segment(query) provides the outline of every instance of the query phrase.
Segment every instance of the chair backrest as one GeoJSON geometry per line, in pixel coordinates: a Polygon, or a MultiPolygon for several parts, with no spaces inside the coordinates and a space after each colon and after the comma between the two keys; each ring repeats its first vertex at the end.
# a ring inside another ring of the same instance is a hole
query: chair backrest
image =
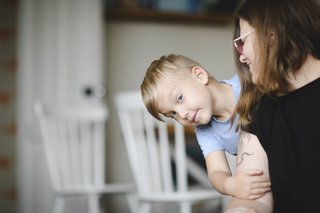
{"type": "Polygon", "coordinates": [[[104,183],[104,140],[105,124],[107,113],[104,108],[100,108],[94,109],[76,108],[60,110],[53,110],[42,106],[41,102],[36,102],[34,106],[37,119],[38,117],[41,134],[44,144],[44,149],[48,164],[50,176],[52,181],[54,191],[68,190],[91,189],[101,187],[104,183]]]}
{"type": "Polygon", "coordinates": [[[172,119],[169,119],[168,122],[161,122],[152,117],[145,108],[139,91],[133,91],[131,92],[123,92],[116,95],[115,100],[120,122],[123,137],[125,141],[126,147],[134,178],[138,188],[139,193],[145,193],[145,194],[177,191],[182,192],[188,190],[187,172],[186,165],[185,135],[184,127],[172,119]]]}

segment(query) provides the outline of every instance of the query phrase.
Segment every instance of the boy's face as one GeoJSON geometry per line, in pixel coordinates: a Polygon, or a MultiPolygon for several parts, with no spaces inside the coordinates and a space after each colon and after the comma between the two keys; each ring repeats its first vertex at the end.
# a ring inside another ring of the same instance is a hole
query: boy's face
{"type": "Polygon", "coordinates": [[[173,118],[177,121],[183,125],[195,126],[200,125],[206,124],[210,122],[212,115],[212,110],[213,102],[211,93],[209,87],[207,86],[208,82],[208,76],[206,72],[200,67],[194,67],[191,72],[185,73],[183,77],[179,80],[172,80],[170,79],[163,82],[161,91],[162,93],[159,97],[158,108],[159,106],[159,112],[165,116],[173,118]]]}

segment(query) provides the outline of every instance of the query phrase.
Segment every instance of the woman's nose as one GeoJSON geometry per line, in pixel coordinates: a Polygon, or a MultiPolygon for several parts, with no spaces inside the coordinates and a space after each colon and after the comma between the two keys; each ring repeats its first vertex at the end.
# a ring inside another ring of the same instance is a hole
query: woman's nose
{"type": "Polygon", "coordinates": [[[246,58],[242,53],[239,57],[239,61],[242,63],[245,63],[246,62],[246,58]]]}

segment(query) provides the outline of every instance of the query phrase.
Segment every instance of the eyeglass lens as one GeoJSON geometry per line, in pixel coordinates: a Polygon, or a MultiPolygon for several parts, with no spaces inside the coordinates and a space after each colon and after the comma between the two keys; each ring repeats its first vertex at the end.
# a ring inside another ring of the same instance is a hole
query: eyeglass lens
{"type": "Polygon", "coordinates": [[[244,45],[242,41],[242,39],[237,39],[239,40],[234,41],[234,44],[237,51],[241,54],[242,54],[243,49],[243,45],[244,45]]]}

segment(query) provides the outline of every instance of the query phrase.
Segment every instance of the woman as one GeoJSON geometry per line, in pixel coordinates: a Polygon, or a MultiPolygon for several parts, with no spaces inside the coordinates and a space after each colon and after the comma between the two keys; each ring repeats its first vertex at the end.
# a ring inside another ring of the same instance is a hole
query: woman
{"type": "Polygon", "coordinates": [[[319,212],[320,206],[320,172],[319,167],[320,157],[318,153],[320,149],[320,126],[318,122],[320,118],[320,7],[316,0],[247,0],[242,3],[236,12],[235,25],[235,36],[236,62],[242,87],[242,92],[236,109],[239,115],[238,126],[260,142],[267,155],[271,180],[271,186],[274,202],[274,212],[319,212]]]}

